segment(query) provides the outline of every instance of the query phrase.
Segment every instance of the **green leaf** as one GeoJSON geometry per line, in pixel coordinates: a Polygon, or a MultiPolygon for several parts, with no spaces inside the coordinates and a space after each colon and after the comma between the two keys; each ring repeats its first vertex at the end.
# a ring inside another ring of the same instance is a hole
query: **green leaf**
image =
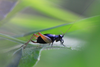
{"type": "MultiPolygon", "coordinates": [[[[53,27],[40,30],[27,33],[22,36],[26,36],[34,33],[41,32],[45,31],[44,32],[46,31],[49,31],[50,32],[50,30],[52,30],[56,29],[57,31],[57,27],[58,28],[66,26],[66,28],[69,28],[70,24],[71,26],[72,24],[67,23],[65,24],[64,24],[56,26],[53,27]]],[[[52,34],[55,32],[52,33],[51,31],[51,35],[52,34]]],[[[55,34],[57,34],[56,32],[55,34]]],[[[59,30],[58,29],[58,31],[59,31],[59,30]]],[[[47,33],[48,33],[48,32],[47,32],[47,33]]]]}
{"type": "Polygon", "coordinates": [[[35,47],[29,46],[31,47],[26,48],[23,50],[23,54],[18,67],[33,67],[39,59],[42,48],[40,47],[35,47]]]}
{"type": "MultiPolygon", "coordinates": [[[[25,41],[21,41],[21,40],[15,38],[8,35],[2,34],[0,32],[0,37],[5,39],[18,43],[23,44],[27,43],[25,41]]],[[[35,46],[37,45],[29,44],[35,46]]]]}
{"type": "Polygon", "coordinates": [[[19,62],[22,56],[22,52],[23,48],[21,48],[17,50],[14,54],[12,59],[10,63],[7,67],[18,67],[19,62]]]}
{"type": "MultiPolygon", "coordinates": [[[[40,50],[42,49],[42,47],[37,47],[37,46],[30,44],[31,46],[28,45],[29,47],[27,47],[23,50],[23,55],[22,55],[22,48],[18,49],[17,51],[15,51],[13,56],[11,62],[9,63],[8,67],[17,67],[18,65],[19,64],[19,67],[25,67],[26,66],[27,67],[27,64],[28,66],[33,66],[37,61],[40,54],[40,50]],[[22,59],[20,60],[21,57],[22,56],[22,59]],[[30,62],[28,63],[28,62],[30,62]],[[20,62],[19,61],[20,61],[20,62]],[[20,64],[19,63],[20,63],[20,64]]],[[[0,34],[0,37],[2,37],[3,39],[7,39],[7,40],[14,41],[14,42],[21,43],[21,44],[26,43],[24,41],[21,41],[21,40],[12,37],[4,34],[0,34]]],[[[14,50],[14,49],[13,49],[14,50]]],[[[8,60],[7,60],[8,61],[8,60]]],[[[10,61],[10,60],[9,60],[10,61]]],[[[5,64],[6,64],[6,63],[5,64]]]]}
{"type": "Polygon", "coordinates": [[[36,9],[42,13],[44,14],[52,17],[55,18],[65,21],[70,21],[70,22],[80,19],[80,16],[77,15],[69,11],[61,10],[60,8],[53,6],[56,5],[51,2],[47,0],[22,0],[24,5],[30,6],[36,9]]]}
{"type": "Polygon", "coordinates": [[[18,2],[15,7],[14,7],[12,11],[10,11],[8,15],[7,14],[6,18],[1,21],[0,22],[0,26],[5,23],[9,21],[16,13],[20,11],[24,8],[26,7],[24,6],[23,6],[21,2],[18,1],[18,2]]]}
{"type": "MultiPolygon", "coordinates": [[[[62,25],[54,26],[54,27],[46,28],[46,29],[41,29],[41,30],[34,31],[34,30],[25,34],[22,34],[22,35],[18,35],[14,37],[23,37],[23,36],[27,36],[27,35],[33,34],[33,33],[42,32],[44,35],[45,33],[50,33],[50,34],[62,34],[61,32],[65,33],[68,30],[68,32],[81,31],[85,33],[89,33],[90,31],[92,31],[93,28],[98,25],[98,20],[97,19],[100,18],[100,16],[94,16],[94,17],[87,18],[72,23],[65,23],[65,24],[61,24],[62,25]],[[73,24],[73,26],[71,28],[70,27],[73,24]],[[69,28],[70,28],[70,29],[69,28]],[[68,29],[69,29],[69,30],[68,29]]],[[[24,27],[24,24],[23,24],[24,27]]],[[[15,24],[17,24],[15,23],[15,24]]],[[[31,24],[31,23],[30,23],[31,24]]],[[[33,25],[34,26],[34,25],[33,25]]],[[[78,33],[77,33],[78,34],[78,33]]]]}
{"type": "Polygon", "coordinates": [[[5,18],[8,13],[13,9],[16,4],[18,0],[0,0],[0,21],[5,18]]]}
{"type": "Polygon", "coordinates": [[[3,39],[7,39],[18,43],[24,44],[22,43],[26,43],[25,42],[17,39],[8,35],[0,33],[0,37],[5,38],[3,39]]]}
{"type": "Polygon", "coordinates": [[[41,55],[41,59],[36,66],[33,67],[68,67],[66,66],[71,67],[86,67],[83,61],[84,59],[83,54],[82,53],[84,52],[74,50],[66,49],[53,49],[49,50],[43,50],[41,55]]]}
{"type": "MultiPolygon", "coordinates": [[[[67,49],[55,50],[43,51],[42,53],[40,62],[34,67],[41,67],[39,66],[44,67],[48,67],[46,66],[51,67],[67,67],[65,66],[70,67],[100,67],[100,63],[99,65],[100,59],[100,52],[99,54],[100,48],[100,16],[94,16],[96,17],[87,18],[86,20],[78,21],[81,22],[75,25],[78,26],[77,29],[80,28],[80,30],[81,30],[86,33],[86,34],[82,33],[84,34],[79,34],[78,36],[80,35],[85,37],[85,41],[88,42],[84,44],[88,47],[84,48],[84,50],[80,51],[69,50],[67,49]],[[88,32],[90,34],[87,34],[88,32]]],[[[80,38],[83,39],[83,38],[84,37],[80,38]]],[[[71,27],[74,28],[76,27],[71,27]]]]}

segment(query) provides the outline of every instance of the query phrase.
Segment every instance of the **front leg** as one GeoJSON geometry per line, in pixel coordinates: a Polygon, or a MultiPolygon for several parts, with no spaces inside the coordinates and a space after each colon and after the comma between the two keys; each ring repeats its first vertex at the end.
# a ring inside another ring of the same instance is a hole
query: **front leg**
{"type": "Polygon", "coordinates": [[[62,38],[60,41],[62,46],[63,44],[64,48],[66,46],[62,43],[64,43],[64,40],[62,38]]]}
{"type": "Polygon", "coordinates": [[[49,47],[50,45],[52,48],[53,44],[54,43],[49,43],[49,47]]]}

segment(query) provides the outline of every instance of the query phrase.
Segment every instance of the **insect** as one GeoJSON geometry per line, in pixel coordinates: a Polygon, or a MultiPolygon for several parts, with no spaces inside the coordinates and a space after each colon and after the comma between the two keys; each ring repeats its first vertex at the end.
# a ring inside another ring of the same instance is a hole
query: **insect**
{"type": "Polygon", "coordinates": [[[33,34],[36,38],[37,36],[36,40],[37,38],[37,42],[35,42],[31,40],[31,42],[36,43],[47,44],[47,43],[51,44],[51,48],[53,45],[54,41],[58,42],[59,40],[64,47],[66,45],[63,45],[64,41],[62,38],[63,38],[63,35],[59,35],[47,34],[42,34],[39,32],[38,31],[39,36],[35,34],[33,34]]]}
{"type": "Polygon", "coordinates": [[[72,24],[69,29],[62,35],[58,35],[48,34],[43,34],[39,32],[37,33],[40,35],[34,34],[33,34],[28,42],[23,45],[25,45],[24,49],[30,41],[34,43],[47,44],[48,42],[50,46],[50,43],[52,48],[54,41],[58,42],[59,40],[61,44],[61,45],[66,46],[63,44],[64,42],[63,38],[64,36],[72,26],[72,24]],[[37,40],[36,42],[32,40],[33,38],[37,40]]]}

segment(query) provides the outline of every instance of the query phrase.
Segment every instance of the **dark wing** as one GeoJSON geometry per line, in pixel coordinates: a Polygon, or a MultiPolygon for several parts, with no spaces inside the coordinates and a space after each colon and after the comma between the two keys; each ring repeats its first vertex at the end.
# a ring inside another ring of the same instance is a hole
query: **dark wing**
{"type": "Polygon", "coordinates": [[[47,37],[49,36],[44,35],[39,32],[38,33],[43,40],[47,43],[51,43],[52,42],[51,38],[47,37]]]}

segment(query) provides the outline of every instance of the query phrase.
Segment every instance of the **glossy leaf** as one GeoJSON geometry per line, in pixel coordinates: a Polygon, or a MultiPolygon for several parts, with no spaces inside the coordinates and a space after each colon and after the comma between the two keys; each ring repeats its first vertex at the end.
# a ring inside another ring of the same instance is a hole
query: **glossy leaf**
{"type": "Polygon", "coordinates": [[[18,0],[0,0],[0,20],[3,20],[7,15],[14,7],[16,4],[18,0]]]}
{"type": "Polygon", "coordinates": [[[17,2],[16,6],[14,7],[12,11],[8,12],[10,13],[5,17],[5,20],[4,18],[1,22],[0,20],[0,25],[1,25],[7,22],[18,12],[22,10],[25,6],[22,5],[21,2],[17,2]]]}
{"type": "Polygon", "coordinates": [[[52,17],[55,18],[65,21],[70,21],[70,22],[78,20],[80,17],[77,15],[69,11],[61,10],[59,9],[61,8],[59,8],[53,5],[56,5],[51,2],[46,0],[22,0],[25,6],[26,5],[30,6],[38,10],[39,11],[44,14],[52,17]]]}
{"type": "Polygon", "coordinates": [[[31,67],[35,65],[37,61],[39,61],[40,56],[39,58],[41,51],[41,47],[33,47],[31,46],[29,47],[25,49],[24,48],[23,54],[18,67],[31,67]]]}
{"type": "Polygon", "coordinates": [[[7,67],[18,67],[19,62],[22,56],[22,52],[23,48],[21,48],[17,50],[13,55],[13,57],[10,63],[7,67]]]}
{"type": "MultiPolygon", "coordinates": [[[[98,22],[99,20],[96,19],[100,18],[100,16],[94,16],[94,17],[86,18],[82,20],[77,21],[72,23],[65,23],[65,24],[62,24],[57,26],[51,27],[50,28],[42,29],[36,31],[32,31],[25,34],[22,34],[22,35],[18,35],[14,37],[22,37],[27,35],[29,35],[34,33],[37,33],[37,32],[43,32],[45,34],[45,33],[50,33],[50,34],[61,34],[63,32],[64,33],[69,29],[69,31],[68,32],[73,32],[73,31],[83,31],[83,32],[89,32],[89,31],[92,31],[92,29],[94,26],[98,25],[98,22]],[[70,27],[73,24],[73,26],[70,28],[70,27]],[[69,28],[70,28],[70,29],[69,28]]],[[[33,23],[28,23],[27,21],[26,24],[29,24],[29,25],[33,23]]],[[[22,22],[22,26],[26,26],[26,25],[23,24],[22,22]]],[[[28,28],[30,28],[30,26],[27,26],[28,28]]],[[[50,25],[48,24],[47,26],[50,25]]],[[[24,23],[25,23],[25,22],[24,23]]],[[[16,24],[16,23],[15,23],[16,24]]],[[[18,24],[18,23],[17,24],[18,24]]],[[[37,23],[38,24],[38,23],[37,23]]],[[[34,25],[33,25],[34,26],[34,25]]],[[[36,26],[36,25],[35,25],[36,26]]],[[[41,25],[42,26],[42,25],[41,25]]],[[[41,27],[40,28],[41,28],[41,27]]]]}

